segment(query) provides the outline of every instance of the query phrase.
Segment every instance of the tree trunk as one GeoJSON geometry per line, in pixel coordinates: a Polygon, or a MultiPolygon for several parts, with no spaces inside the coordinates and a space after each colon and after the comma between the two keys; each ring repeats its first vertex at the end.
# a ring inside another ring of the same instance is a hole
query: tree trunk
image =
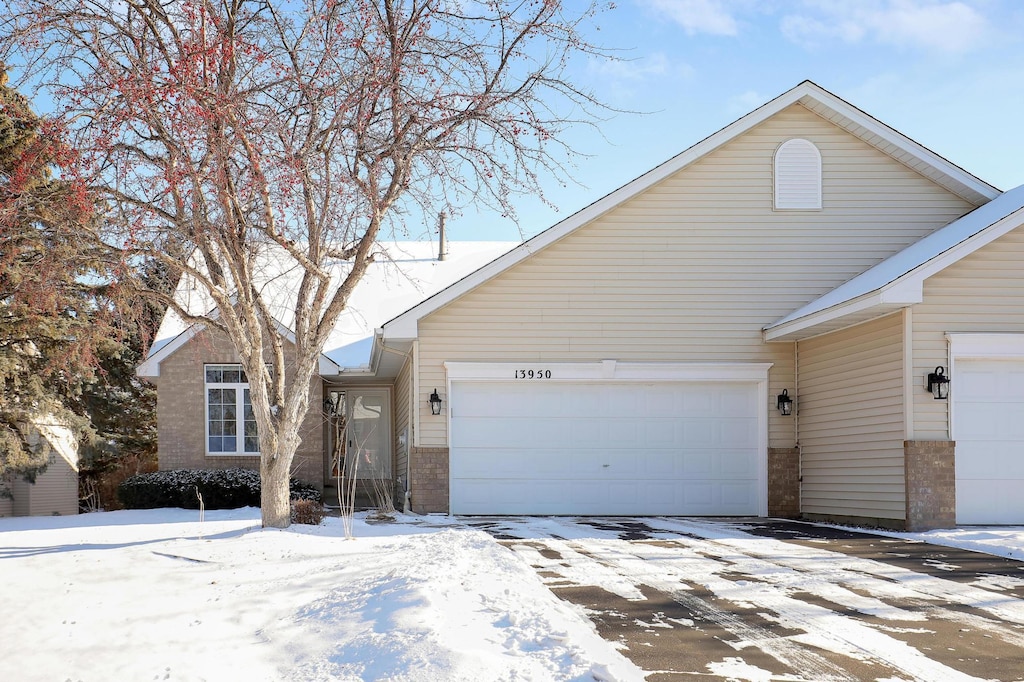
{"type": "MultiPolygon", "coordinates": [[[[284,457],[261,457],[261,518],[263,527],[280,528],[288,528],[291,522],[290,513],[289,466],[282,466],[284,457]]],[[[290,463],[291,457],[286,458],[290,463]]]]}

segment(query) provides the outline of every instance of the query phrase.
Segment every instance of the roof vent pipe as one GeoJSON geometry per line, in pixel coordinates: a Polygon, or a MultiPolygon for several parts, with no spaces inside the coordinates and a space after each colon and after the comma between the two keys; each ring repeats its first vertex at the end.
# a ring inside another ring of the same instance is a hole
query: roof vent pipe
{"type": "Polygon", "coordinates": [[[447,256],[447,242],[445,230],[446,216],[446,212],[442,211],[439,215],[439,244],[438,261],[445,261],[447,256]]]}

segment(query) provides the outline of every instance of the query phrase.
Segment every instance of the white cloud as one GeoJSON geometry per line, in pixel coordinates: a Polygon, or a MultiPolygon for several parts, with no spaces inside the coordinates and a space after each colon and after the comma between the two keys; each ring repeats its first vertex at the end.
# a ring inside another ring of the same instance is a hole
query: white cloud
{"type": "Polygon", "coordinates": [[[658,52],[641,58],[626,60],[602,60],[592,59],[588,64],[588,71],[600,79],[603,91],[614,101],[627,108],[634,107],[640,93],[653,87],[673,89],[679,86],[679,82],[693,77],[695,69],[686,63],[675,61],[664,53],[658,52]]]}
{"type": "Polygon", "coordinates": [[[808,0],[803,13],[786,15],[781,22],[782,33],[793,42],[812,47],[838,40],[848,43],[857,43],[867,40],[902,47],[921,48],[942,52],[964,52],[982,44],[991,28],[984,16],[966,2],[942,0],[861,0],[855,3],[844,0],[808,0]]]}
{"type": "Polygon", "coordinates": [[[726,8],[726,3],[722,0],[644,0],[644,4],[659,13],[665,15],[684,29],[689,36],[701,33],[725,36],[734,36],[738,34],[738,26],[736,20],[726,8]]]}
{"type": "Polygon", "coordinates": [[[614,80],[634,82],[643,80],[649,77],[681,76],[688,77],[693,74],[693,68],[686,64],[674,63],[664,52],[658,52],[641,58],[633,59],[591,61],[588,68],[593,72],[614,80]]]}

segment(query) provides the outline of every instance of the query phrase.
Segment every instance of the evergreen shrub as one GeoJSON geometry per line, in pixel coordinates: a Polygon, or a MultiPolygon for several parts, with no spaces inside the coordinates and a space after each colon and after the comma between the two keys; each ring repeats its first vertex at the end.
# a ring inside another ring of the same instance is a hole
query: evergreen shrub
{"type": "MultiPolygon", "coordinates": [[[[188,509],[199,509],[200,503],[197,494],[202,495],[204,509],[228,509],[249,506],[260,507],[260,473],[251,469],[232,468],[221,470],[171,470],[139,474],[125,479],[118,488],[118,498],[126,509],[149,509],[167,507],[178,507],[188,509]]],[[[320,490],[311,485],[291,478],[289,484],[292,499],[321,500],[320,490]]]]}

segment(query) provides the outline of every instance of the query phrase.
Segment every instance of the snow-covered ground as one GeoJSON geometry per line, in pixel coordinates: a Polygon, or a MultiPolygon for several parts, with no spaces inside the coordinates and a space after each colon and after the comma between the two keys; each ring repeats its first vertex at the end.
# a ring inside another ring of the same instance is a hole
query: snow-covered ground
{"type": "MultiPolygon", "coordinates": [[[[285,531],[260,529],[257,509],[209,512],[200,524],[196,511],[166,510],[101,513],[74,517],[0,518],[0,643],[0,680],[396,680],[637,681],[646,674],[600,637],[581,609],[555,598],[520,552],[510,552],[487,534],[451,518],[402,516],[394,523],[355,522],[355,539],[346,541],[340,519],[328,519],[322,527],[295,526],[285,531]]],[[[891,535],[987,552],[1016,559],[1024,558],[1024,528],[1001,527],[891,535]]],[[[735,526],[662,520],[739,552],[754,579],[770,585],[781,580],[780,566],[747,558],[775,547],[735,526]]],[[[552,562],[550,570],[616,594],[644,583],[652,563],[622,561],[626,575],[602,578],[603,565],[585,556],[574,574],[572,562],[552,562]]],[[[516,518],[517,537],[549,538],[567,558],[573,532],[595,534],[565,520],[516,518]]],[[[742,660],[728,658],[708,671],[730,679],[762,679],[734,669],[742,660]]],[[[706,578],[737,567],[717,567],[709,561],[698,573],[706,578]]],[[[671,561],[694,561],[702,557],[676,548],[671,561]]],[[[827,551],[807,559],[822,576],[827,551]]],[[[629,559],[632,551],[623,543],[612,548],[629,559]]],[[[799,552],[787,545],[785,553],[792,563],[799,552]]],[[[761,593],[745,588],[743,598],[749,601],[761,593]]],[[[657,546],[643,546],[642,552],[666,552],[657,546]]],[[[840,588],[823,584],[820,588],[831,594],[840,588]]]]}
{"type": "Polygon", "coordinates": [[[355,539],[346,541],[340,519],[327,519],[322,527],[295,526],[285,531],[259,529],[258,509],[209,512],[200,524],[197,512],[181,510],[125,511],[68,517],[0,518],[0,643],[0,680],[249,680],[641,680],[644,674],[599,636],[584,615],[552,595],[528,566],[481,531],[448,525],[447,519],[420,526],[412,516],[393,524],[355,523],[355,539]]]}
{"type": "Polygon", "coordinates": [[[991,527],[965,527],[916,533],[906,533],[883,531],[875,531],[880,535],[919,541],[944,546],[959,548],[1024,561],[1024,526],[995,526],[991,527]]]}

